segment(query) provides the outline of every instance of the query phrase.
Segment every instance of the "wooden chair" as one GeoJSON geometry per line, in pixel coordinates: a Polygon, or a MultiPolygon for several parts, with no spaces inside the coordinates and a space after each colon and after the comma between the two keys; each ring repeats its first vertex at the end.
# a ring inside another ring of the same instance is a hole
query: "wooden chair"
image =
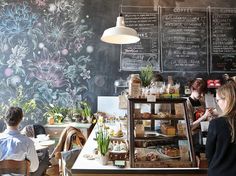
{"type": "Polygon", "coordinates": [[[27,176],[31,175],[30,174],[30,161],[26,160],[21,161],[11,160],[4,160],[0,161],[0,175],[3,174],[21,174],[27,176]]]}

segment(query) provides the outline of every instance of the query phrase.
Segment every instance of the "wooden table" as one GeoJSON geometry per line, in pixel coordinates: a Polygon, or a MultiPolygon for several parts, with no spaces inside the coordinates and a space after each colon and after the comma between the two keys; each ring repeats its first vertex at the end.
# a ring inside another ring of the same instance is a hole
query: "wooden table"
{"type": "Polygon", "coordinates": [[[51,140],[51,139],[43,141],[38,141],[38,139],[36,138],[31,138],[34,142],[35,150],[37,151],[48,148],[51,146],[53,146],[55,144],[55,140],[51,140]]]}

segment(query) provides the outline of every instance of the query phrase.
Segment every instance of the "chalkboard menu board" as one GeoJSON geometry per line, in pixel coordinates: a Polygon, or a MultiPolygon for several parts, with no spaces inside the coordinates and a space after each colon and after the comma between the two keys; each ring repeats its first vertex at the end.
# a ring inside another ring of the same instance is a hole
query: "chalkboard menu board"
{"type": "Polygon", "coordinates": [[[161,31],[161,56],[162,68],[163,72],[179,72],[183,71],[202,72],[207,72],[208,64],[208,18],[208,14],[206,9],[193,8],[179,8],[162,8],[160,13],[161,17],[161,25],[160,23],[161,31]]]}
{"type": "Polygon", "coordinates": [[[210,54],[211,72],[235,72],[236,70],[236,32],[235,34],[236,28],[236,9],[220,9],[214,8],[212,9],[211,10],[211,22],[210,26],[211,30],[211,50],[210,54]]]}
{"type": "Polygon", "coordinates": [[[139,71],[143,67],[148,65],[152,65],[155,71],[160,71],[159,51],[158,36],[158,9],[156,9],[145,7],[141,8],[133,7],[122,7],[122,14],[124,15],[125,21],[126,26],[135,29],[138,33],[141,40],[137,43],[133,44],[123,45],[121,46],[120,61],[120,69],[126,71],[139,71]]]}

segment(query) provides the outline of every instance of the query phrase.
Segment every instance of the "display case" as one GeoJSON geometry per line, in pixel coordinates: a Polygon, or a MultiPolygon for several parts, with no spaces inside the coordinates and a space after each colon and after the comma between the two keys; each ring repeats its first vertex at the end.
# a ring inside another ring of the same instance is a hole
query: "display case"
{"type": "Polygon", "coordinates": [[[140,168],[188,168],[197,166],[194,152],[189,120],[186,111],[186,98],[159,98],[154,101],[150,102],[146,99],[141,99],[129,98],[128,136],[129,142],[129,158],[131,167],[140,168]]]}

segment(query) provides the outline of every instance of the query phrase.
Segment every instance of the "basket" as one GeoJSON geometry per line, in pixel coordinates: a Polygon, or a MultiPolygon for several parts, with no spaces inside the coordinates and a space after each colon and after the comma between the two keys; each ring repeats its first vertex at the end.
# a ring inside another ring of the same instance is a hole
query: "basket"
{"type": "Polygon", "coordinates": [[[112,139],[111,141],[112,143],[116,143],[120,144],[121,143],[125,143],[127,150],[128,151],[110,151],[109,155],[109,159],[110,161],[121,160],[127,160],[129,159],[128,144],[126,140],[120,139],[112,139]]]}

